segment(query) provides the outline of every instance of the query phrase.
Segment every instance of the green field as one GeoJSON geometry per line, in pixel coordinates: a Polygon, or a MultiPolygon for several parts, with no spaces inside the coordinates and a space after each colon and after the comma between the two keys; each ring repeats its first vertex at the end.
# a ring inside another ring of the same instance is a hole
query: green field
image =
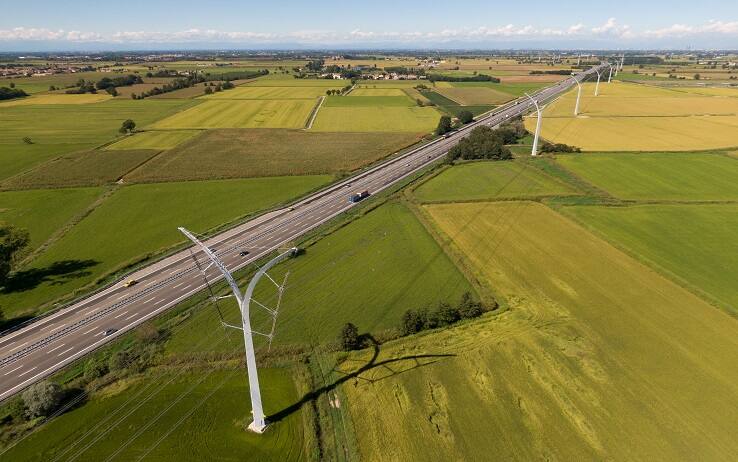
{"type": "Polygon", "coordinates": [[[524,96],[525,93],[532,93],[546,86],[550,85],[550,83],[503,83],[481,82],[450,82],[450,86],[458,89],[479,88],[479,87],[491,89],[500,92],[508,94],[511,98],[524,96]]]}
{"type": "Polygon", "coordinates": [[[106,93],[98,93],[96,94],[50,94],[36,95],[29,97],[0,102],[0,110],[15,106],[36,105],[67,105],[90,104],[110,100],[112,97],[106,93]]]}
{"type": "Polygon", "coordinates": [[[735,290],[735,281],[738,275],[738,206],[732,205],[645,205],[622,207],[569,207],[565,209],[580,221],[593,228],[617,245],[622,246],[684,282],[689,286],[717,301],[719,305],[738,315],[738,295],[735,290]]]}
{"type": "Polygon", "coordinates": [[[222,129],[206,131],[198,137],[154,159],[125,178],[126,181],[145,182],[266,176],[299,175],[351,171],[394,153],[418,141],[418,135],[407,133],[328,133],[279,129],[222,129]]]}
{"type": "MultiPolygon", "coordinates": [[[[246,431],[239,424],[246,421],[251,408],[245,370],[207,370],[176,376],[174,372],[150,373],[143,382],[139,379],[94,396],[83,406],[72,410],[48,424],[2,456],[8,460],[21,461],[51,460],[59,456],[60,460],[99,461],[116,454],[118,460],[175,461],[190,460],[253,461],[304,461],[303,431],[300,411],[295,412],[271,426],[266,434],[258,435],[246,431]]],[[[259,372],[266,414],[276,413],[296,402],[299,398],[288,370],[261,368],[259,372]]]]}
{"type": "Polygon", "coordinates": [[[9,144],[23,144],[22,138],[28,135],[36,144],[47,145],[70,144],[92,144],[101,143],[113,138],[117,134],[122,122],[127,119],[133,119],[141,128],[155,121],[191,106],[195,102],[182,100],[133,100],[113,99],[108,101],[94,104],[72,105],[17,106],[0,111],[0,145],[9,144]]]}
{"type": "Polygon", "coordinates": [[[106,150],[118,150],[147,149],[164,150],[171,149],[188,140],[200,133],[199,131],[185,130],[174,130],[170,131],[148,131],[137,133],[131,136],[126,137],[112,144],[105,147],[106,150]]]}
{"type": "Polygon", "coordinates": [[[24,144],[0,144],[0,180],[3,180],[39,164],[64,154],[89,148],[90,144],[60,144],[56,145],[24,144]]]}
{"type": "Polygon", "coordinates": [[[102,188],[85,188],[83,189],[35,190],[25,191],[8,191],[0,193],[0,220],[28,230],[30,235],[30,249],[35,249],[72,218],[82,212],[93,203],[102,192],[102,188]]]}
{"type": "Polygon", "coordinates": [[[403,94],[403,96],[363,96],[359,97],[337,96],[328,96],[323,103],[323,107],[406,107],[416,106],[416,102],[412,100],[403,94]]]}
{"type": "Polygon", "coordinates": [[[576,174],[598,187],[621,199],[632,200],[674,200],[685,201],[738,200],[738,161],[731,157],[719,154],[701,153],[646,153],[632,154],[611,154],[561,155],[557,157],[557,161],[576,174]]]}
{"type": "Polygon", "coordinates": [[[577,194],[574,189],[548,175],[535,167],[535,162],[501,161],[497,162],[474,162],[457,165],[444,171],[415,189],[414,194],[421,202],[468,201],[534,197],[577,194]]]}
{"type": "Polygon", "coordinates": [[[64,155],[45,163],[3,182],[0,186],[4,189],[20,189],[92,186],[113,183],[130,171],[155,156],[158,151],[148,150],[135,150],[117,151],[93,150],[64,155]]]}
{"type": "Polygon", "coordinates": [[[312,129],[316,131],[351,132],[402,132],[427,133],[433,130],[437,126],[440,115],[435,109],[428,107],[321,107],[312,129]]]}
{"type": "Polygon", "coordinates": [[[99,277],[144,256],[184,241],[176,227],[183,226],[195,232],[201,232],[242,216],[259,211],[301,195],[328,182],[331,178],[324,176],[289,177],[136,185],[121,188],[20,272],[9,284],[0,298],[7,318],[23,313],[37,312],[42,304],[65,295],[94,281],[99,277]]]}
{"type": "MultiPolygon", "coordinates": [[[[284,295],[278,326],[277,344],[322,342],[335,340],[343,323],[352,322],[365,331],[377,332],[383,329],[397,327],[402,313],[411,308],[435,307],[439,301],[457,302],[463,292],[473,290],[464,277],[406,206],[398,203],[388,203],[344,227],[307,248],[305,255],[279,267],[270,273],[273,278],[281,281],[285,272],[289,270],[288,288],[284,295]]],[[[190,335],[184,332],[168,344],[168,350],[175,352],[189,351],[201,329],[218,329],[219,321],[212,308],[198,313],[188,327],[190,335]]],[[[257,300],[270,306],[274,305],[275,291],[266,284],[256,296],[257,300]]],[[[234,320],[238,319],[238,309],[234,303],[221,303],[222,309],[234,320]]],[[[259,330],[267,321],[260,318],[256,309],[254,329],[259,330]]]]}
{"type": "Polygon", "coordinates": [[[129,118],[134,120],[140,127],[172,114],[195,103],[190,101],[178,100],[165,101],[147,100],[136,101],[115,99],[101,103],[81,105],[16,106],[0,111],[0,178],[6,178],[59,155],[90,148],[113,139],[117,134],[122,122],[129,118]],[[25,144],[23,137],[29,137],[34,144],[25,144]]]}
{"type": "MultiPolygon", "coordinates": [[[[383,345],[375,364],[392,360],[346,383],[341,389],[347,394],[363,460],[470,460],[481,454],[492,454],[501,460],[730,460],[738,449],[732,426],[738,420],[738,408],[726,405],[738,399],[738,322],[538,203],[508,202],[493,204],[450,204],[429,206],[429,214],[467,257],[478,276],[509,302],[509,311],[433,335],[423,335],[383,345]]],[[[368,362],[370,351],[355,354],[339,368],[345,375],[368,362]]]]}
{"type": "Polygon", "coordinates": [[[223,128],[301,128],[305,125],[310,114],[316,103],[312,100],[292,100],[207,100],[196,106],[153,124],[150,128],[163,129],[223,128]]]}

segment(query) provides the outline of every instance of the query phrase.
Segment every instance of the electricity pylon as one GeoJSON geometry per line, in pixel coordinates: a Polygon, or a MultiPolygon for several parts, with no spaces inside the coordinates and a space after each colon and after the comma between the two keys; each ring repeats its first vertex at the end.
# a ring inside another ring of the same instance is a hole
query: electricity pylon
{"type": "MultiPolygon", "coordinates": [[[[248,285],[246,292],[242,294],[233,276],[220,259],[204,244],[185,228],[179,226],[180,231],[206,254],[211,261],[220,271],[228,283],[237,302],[241,313],[242,327],[231,325],[221,321],[224,326],[243,330],[245,352],[250,395],[252,406],[253,421],[247,428],[257,433],[263,433],[267,425],[262,404],[253,340],[253,334],[261,335],[269,339],[270,346],[274,333],[276,319],[284,290],[284,282],[281,286],[272,281],[278,288],[279,295],[276,309],[271,309],[254,300],[256,304],[267,311],[272,316],[272,328],[269,334],[252,331],[250,317],[250,305],[256,285],[269,269],[287,257],[296,254],[297,249],[293,248],[279,255],[271,260],[257,272],[248,285]]],[[[203,275],[209,267],[202,269],[203,275]]]]}
{"type": "Polygon", "coordinates": [[[595,96],[598,96],[600,80],[601,76],[599,69],[594,70],[597,74],[597,81],[595,89],[595,96]]]}
{"type": "Polygon", "coordinates": [[[578,89],[577,97],[574,112],[574,117],[578,116],[579,112],[580,100],[582,89],[581,83],[577,77],[575,77],[575,82],[577,83],[578,89]]]}
{"type": "Polygon", "coordinates": [[[532,149],[531,156],[537,156],[537,150],[541,126],[542,114],[539,106],[536,100],[531,97],[526,93],[525,93],[527,97],[531,100],[535,107],[537,112],[537,118],[536,129],[532,149]]]}

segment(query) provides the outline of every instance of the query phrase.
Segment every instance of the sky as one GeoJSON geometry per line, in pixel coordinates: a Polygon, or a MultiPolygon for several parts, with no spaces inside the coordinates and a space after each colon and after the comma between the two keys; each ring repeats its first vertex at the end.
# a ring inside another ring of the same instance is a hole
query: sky
{"type": "Polygon", "coordinates": [[[369,0],[355,3],[331,0],[293,1],[203,0],[133,0],[111,3],[88,0],[34,0],[28,3],[0,0],[3,13],[0,17],[0,51],[129,50],[161,49],[378,48],[475,48],[498,49],[527,48],[618,49],[738,49],[738,0],[665,1],[631,0],[605,1],[501,1],[369,0]]]}

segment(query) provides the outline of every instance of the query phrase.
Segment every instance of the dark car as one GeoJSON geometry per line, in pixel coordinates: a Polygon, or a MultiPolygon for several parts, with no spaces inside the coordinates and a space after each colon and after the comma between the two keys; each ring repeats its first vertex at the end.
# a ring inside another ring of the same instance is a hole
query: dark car
{"type": "Polygon", "coordinates": [[[104,336],[106,336],[106,337],[111,335],[118,331],[119,330],[115,328],[111,328],[104,331],[104,336]]]}
{"type": "Polygon", "coordinates": [[[249,255],[250,252],[244,250],[239,253],[239,256],[244,257],[248,255],[249,255]]]}

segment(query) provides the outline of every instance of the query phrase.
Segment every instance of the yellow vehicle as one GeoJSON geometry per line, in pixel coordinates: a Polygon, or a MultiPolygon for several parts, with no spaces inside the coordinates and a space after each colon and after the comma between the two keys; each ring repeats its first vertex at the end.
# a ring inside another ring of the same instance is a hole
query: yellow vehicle
{"type": "Polygon", "coordinates": [[[124,283],[124,287],[130,287],[136,285],[138,281],[134,279],[130,279],[124,283]]]}

